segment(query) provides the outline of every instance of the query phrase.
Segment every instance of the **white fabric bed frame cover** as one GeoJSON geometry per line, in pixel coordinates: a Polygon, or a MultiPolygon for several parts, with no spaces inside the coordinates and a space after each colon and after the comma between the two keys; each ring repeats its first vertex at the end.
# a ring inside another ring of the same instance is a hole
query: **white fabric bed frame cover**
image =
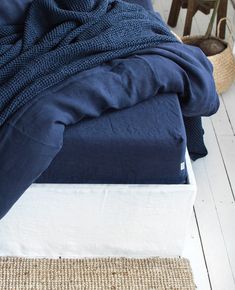
{"type": "Polygon", "coordinates": [[[74,258],[85,257],[101,257],[114,256],[137,257],[160,256],[179,256],[182,252],[186,233],[192,211],[196,193],[196,185],[190,161],[187,154],[186,161],[189,177],[189,184],[181,185],[102,185],[54,184],[32,185],[4,218],[0,222],[0,256],[39,257],[55,258],[60,257],[74,258]]]}

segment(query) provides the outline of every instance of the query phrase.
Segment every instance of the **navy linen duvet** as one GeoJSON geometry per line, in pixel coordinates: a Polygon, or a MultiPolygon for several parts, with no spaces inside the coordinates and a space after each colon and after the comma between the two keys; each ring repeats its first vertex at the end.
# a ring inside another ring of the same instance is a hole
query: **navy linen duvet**
{"type": "MultiPolygon", "coordinates": [[[[177,42],[169,43],[160,41],[157,46],[131,52],[128,56],[117,57],[100,65],[78,73],[57,84],[38,93],[36,97],[26,103],[5,121],[0,130],[0,218],[6,213],[26,189],[44,172],[63,146],[63,136],[65,127],[76,124],[86,117],[97,117],[109,109],[122,109],[133,106],[138,103],[163,93],[177,93],[179,98],[183,115],[187,117],[200,116],[209,116],[217,111],[219,104],[212,76],[212,66],[199,49],[187,46],[177,42]]],[[[0,62],[6,48],[2,49],[0,38],[0,62]]],[[[21,20],[25,18],[21,14],[21,20]]]]}

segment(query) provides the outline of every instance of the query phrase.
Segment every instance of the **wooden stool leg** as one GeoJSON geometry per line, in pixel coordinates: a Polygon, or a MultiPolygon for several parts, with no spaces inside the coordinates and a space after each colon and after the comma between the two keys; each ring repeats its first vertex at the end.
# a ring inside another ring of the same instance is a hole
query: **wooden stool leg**
{"type": "Polygon", "coordinates": [[[184,31],[183,35],[186,36],[186,35],[190,35],[191,31],[193,17],[195,14],[197,9],[197,5],[196,0],[188,0],[188,5],[186,18],[185,22],[184,31]]]}
{"type": "MultiPolygon", "coordinates": [[[[218,27],[218,24],[220,20],[221,19],[227,16],[227,10],[228,4],[228,0],[221,0],[220,3],[218,10],[217,19],[217,25],[218,27]]],[[[219,37],[223,39],[225,38],[226,26],[226,21],[225,21],[221,24],[220,33],[219,37]]],[[[216,32],[217,30],[217,29],[216,27],[216,32]]]]}
{"type": "Polygon", "coordinates": [[[177,23],[178,19],[181,6],[181,0],[173,0],[171,5],[170,14],[169,12],[168,22],[167,22],[169,26],[174,27],[178,24],[177,23]]]}

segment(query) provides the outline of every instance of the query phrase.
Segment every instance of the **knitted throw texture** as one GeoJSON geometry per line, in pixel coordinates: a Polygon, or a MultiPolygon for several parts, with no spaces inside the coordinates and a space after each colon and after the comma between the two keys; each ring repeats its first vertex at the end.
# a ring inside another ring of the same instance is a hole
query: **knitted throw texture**
{"type": "Polygon", "coordinates": [[[119,57],[125,57],[141,49],[156,47],[160,43],[177,41],[156,13],[146,10],[138,5],[130,4],[120,0],[34,0],[27,11],[25,21],[22,25],[0,26],[0,126],[20,108],[38,95],[44,90],[58,83],[75,74],[119,57]]]}

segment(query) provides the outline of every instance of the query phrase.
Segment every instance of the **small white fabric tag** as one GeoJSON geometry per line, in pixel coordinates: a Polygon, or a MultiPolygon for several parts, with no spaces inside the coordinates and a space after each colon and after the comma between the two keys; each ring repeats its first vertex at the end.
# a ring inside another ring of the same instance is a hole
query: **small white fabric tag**
{"type": "Polygon", "coordinates": [[[185,168],[185,162],[182,162],[180,167],[181,169],[182,172],[185,168]]]}

